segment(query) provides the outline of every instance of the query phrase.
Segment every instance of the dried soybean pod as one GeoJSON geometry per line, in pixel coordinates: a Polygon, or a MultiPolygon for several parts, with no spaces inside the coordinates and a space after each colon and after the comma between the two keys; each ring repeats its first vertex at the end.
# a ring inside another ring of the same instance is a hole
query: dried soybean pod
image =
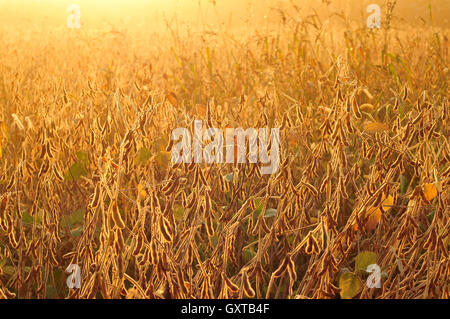
{"type": "Polygon", "coordinates": [[[309,190],[310,190],[313,195],[313,196],[317,197],[319,194],[318,190],[312,185],[306,182],[302,182],[305,187],[309,190]]]}
{"type": "Polygon", "coordinates": [[[194,177],[193,186],[194,188],[198,186],[199,178],[200,178],[199,175],[199,168],[200,167],[196,166],[194,177]]]}
{"type": "Polygon", "coordinates": [[[354,130],[351,123],[350,114],[347,114],[346,119],[346,124],[347,130],[350,134],[355,132],[354,131],[354,130]]]}
{"type": "Polygon", "coordinates": [[[113,201],[111,205],[112,205],[111,210],[112,218],[114,222],[115,225],[120,229],[124,229],[125,227],[125,225],[120,214],[120,212],[116,201],[113,201]]]}
{"type": "Polygon", "coordinates": [[[289,263],[289,260],[287,255],[283,260],[282,262],[279,266],[272,274],[273,277],[276,278],[281,277],[285,272],[289,263]]]}
{"type": "Polygon", "coordinates": [[[210,292],[209,277],[206,277],[203,282],[201,292],[201,298],[204,299],[210,299],[210,292]]]}
{"type": "Polygon", "coordinates": [[[164,240],[168,242],[172,242],[172,238],[170,230],[170,224],[168,220],[163,216],[160,216],[159,227],[161,233],[164,240]]]}
{"type": "Polygon", "coordinates": [[[52,171],[55,177],[61,182],[65,181],[64,180],[63,175],[62,177],[61,171],[60,173],[56,165],[54,165],[52,169],[52,171]]]}
{"type": "Polygon", "coordinates": [[[142,248],[143,244],[143,237],[141,232],[139,232],[136,239],[136,243],[132,253],[133,256],[137,256],[140,252],[142,248]]]}
{"type": "Polygon", "coordinates": [[[154,265],[156,265],[158,262],[158,252],[155,239],[154,241],[153,239],[151,242],[149,255],[148,255],[150,263],[154,265]]]}
{"type": "Polygon", "coordinates": [[[19,245],[19,241],[16,237],[16,232],[12,229],[13,230],[9,232],[9,241],[11,245],[14,249],[17,249],[19,245]]]}
{"type": "Polygon", "coordinates": [[[244,271],[242,280],[243,282],[243,289],[245,294],[250,298],[254,298],[255,296],[255,292],[251,285],[248,275],[247,271],[244,271]]]}
{"type": "Polygon", "coordinates": [[[201,181],[204,186],[208,185],[203,173],[201,169],[200,168],[199,166],[198,170],[200,178],[201,181]]]}
{"type": "Polygon", "coordinates": [[[398,111],[399,103],[399,102],[398,98],[395,99],[395,103],[393,109],[393,110],[397,112],[398,111]]]}
{"type": "Polygon", "coordinates": [[[188,204],[186,208],[190,209],[191,208],[193,207],[197,200],[197,196],[195,191],[191,194],[192,198],[191,200],[188,204]]]}
{"type": "Polygon", "coordinates": [[[167,152],[171,152],[173,145],[173,139],[171,138],[169,138],[168,145],[166,146],[166,150],[167,152]]]}
{"type": "Polygon", "coordinates": [[[406,101],[408,97],[408,89],[406,85],[405,85],[402,98],[403,101],[406,101]]]}
{"type": "Polygon", "coordinates": [[[44,174],[48,171],[49,167],[49,163],[47,159],[45,159],[41,166],[41,168],[38,175],[39,180],[42,176],[44,174]]]}
{"type": "Polygon", "coordinates": [[[143,266],[148,262],[149,256],[149,249],[146,249],[144,252],[144,253],[140,261],[138,262],[139,266],[143,266]]]}
{"type": "Polygon", "coordinates": [[[254,227],[253,214],[250,214],[250,216],[248,220],[248,224],[247,231],[248,236],[251,236],[253,227],[254,227]]]}
{"type": "Polygon", "coordinates": [[[170,187],[167,188],[167,190],[163,191],[166,196],[168,196],[174,192],[178,186],[179,184],[179,179],[177,179],[171,183],[170,187]]]}
{"type": "Polygon", "coordinates": [[[338,186],[341,194],[344,199],[348,199],[349,197],[347,193],[346,188],[344,184],[344,183],[340,177],[339,179],[338,186]]]}
{"type": "Polygon", "coordinates": [[[194,260],[194,248],[192,244],[193,243],[189,243],[188,245],[187,252],[187,262],[189,265],[193,265],[192,264],[194,260]]]}
{"type": "Polygon", "coordinates": [[[213,102],[209,102],[207,103],[206,112],[207,122],[208,128],[212,128],[213,126],[211,118],[211,103],[213,102]]]}
{"type": "Polygon", "coordinates": [[[224,272],[222,272],[221,275],[222,279],[225,283],[229,291],[233,294],[237,293],[239,291],[239,287],[236,285],[226,276],[224,272]]]}
{"type": "Polygon", "coordinates": [[[354,114],[357,119],[361,119],[362,118],[362,114],[361,113],[357,102],[355,96],[352,100],[352,110],[354,114]]]}
{"type": "Polygon", "coordinates": [[[205,213],[210,216],[213,215],[212,208],[211,198],[209,192],[207,192],[205,196],[205,213]]]}
{"type": "Polygon", "coordinates": [[[187,205],[187,199],[185,191],[183,190],[181,193],[181,197],[182,207],[186,207],[187,205]]]}
{"type": "Polygon", "coordinates": [[[90,205],[92,208],[96,208],[99,204],[100,203],[101,189],[99,185],[100,184],[97,184],[94,191],[94,195],[90,205]]]}
{"type": "Polygon", "coordinates": [[[210,216],[209,215],[206,219],[206,226],[207,232],[209,237],[213,237],[214,235],[214,231],[212,217],[210,216]]]}
{"type": "Polygon", "coordinates": [[[124,246],[124,240],[122,231],[119,227],[119,229],[116,229],[115,234],[115,238],[114,238],[116,243],[117,243],[119,250],[123,250],[124,246]]]}

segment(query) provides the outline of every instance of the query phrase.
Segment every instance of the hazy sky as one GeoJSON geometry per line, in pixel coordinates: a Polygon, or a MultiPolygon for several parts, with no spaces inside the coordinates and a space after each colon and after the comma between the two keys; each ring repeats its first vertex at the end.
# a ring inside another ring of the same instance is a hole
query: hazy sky
{"type": "MultiPolygon", "coordinates": [[[[331,0],[331,4],[327,9],[322,0],[190,0],[0,0],[0,24],[18,24],[30,22],[34,22],[39,24],[60,25],[64,24],[67,17],[66,8],[73,3],[79,4],[81,8],[83,23],[87,25],[99,22],[115,24],[120,23],[136,23],[154,22],[164,16],[171,17],[175,16],[184,21],[195,21],[201,17],[210,23],[216,20],[228,21],[231,16],[234,21],[261,17],[275,13],[270,8],[275,7],[292,2],[298,5],[305,14],[310,13],[313,6],[323,11],[334,12],[344,12],[355,18],[360,18],[368,4],[375,3],[382,5],[386,4],[386,0],[331,0]]],[[[395,14],[402,19],[408,20],[415,24],[419,17],[429,19],[429,9],[427,5],[431,4],[433,16],[436,23],[448,25],[450,13],[450,0],[398,0],[395,14]]]]}

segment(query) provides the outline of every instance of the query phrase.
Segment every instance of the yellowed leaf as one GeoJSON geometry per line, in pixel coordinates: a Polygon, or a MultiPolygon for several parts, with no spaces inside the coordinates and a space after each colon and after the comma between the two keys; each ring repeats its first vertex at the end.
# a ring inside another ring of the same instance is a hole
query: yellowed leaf
{"type": "Polygon", "coordinates": [[[1,122],[0,127],[3,136],[7,141],[9,137],[8,133],[8,129],[5,123],[6,122],[1,122]]]}
{"type": "MultiPolygon", "coordinates": [[[[368,231],[374,230],[376,226],[377,226],[381,219],[382,214],[382,210],[378,207],[376,207],[370,206],[363,214],[364,218],[368,220],[364,226],[364,228],[368,231]]],[[[387,198],[383,193],[382,198],[381,206],[385,212],[389,211],[392,207],[394,203],[394,200],[392,195],[388,195],[387,198]]],[[[356,223],[354,227],[355,231],[359,229],[357,223],[356,223]]]]}
{"type": "Polygon", "coordinates": [[[367,214],[368,220],[365,226],[366,230],[370,231],[374,229],[378,224],[381,218],[381,214],[382,214],[381,210],[379,208],[371,207],[371,208],[367,210],[367,214]]]}
{"type": "Polygon", "coordinates": [[[141,184],[138,184],[137,188],[138,190],[139,196],[141,199],[145,199],[147,197],[147,193],[144,188],[141,184]]]}
{"type": "Polygon", "coordinates": [[[383,198],[385,198],[382,202],[382,205],[383,209],[385,212],[389,211],[392,207],[394,203],[394,199],[393,196],[389,195],[388,196],[386,199],[384,193],[383,195],[383,198]]]}
{"type": "Polygon", "coordinates": [[[361,285],[361,281],[359,277],[352,273],[342,273],[339,278],[339,288],[341,289],[340,294],[341,298],[344,299],[351,299],[360,291],[361,285]]]}
{"type": "Polygon", "coordinates": [[[368,133],[370,133],[372,134],[381,132],[389,130],[389,128],[386,124],[379,122],[366,122],[363,126],[363,130],[368,133]]]}
{"type": "Polygon", "coordinates": [[[298,144],[299,140],[297,133],[293,130],[289,131],[288,130],[287,137],[288,145],[291,147],[296,146],[298,144]]]}
{"type": "Polygon", "coordinates": [[[373,105],[369,103],[364,103],[366,104],[362,104],[360,107],[361,110],[369,110],[369,111],[374,109],[374,106],[373,105]]]}
{"type": "Polygon", "coordinates": [[[159,165],[164,168],[167,168],[169,162],[170,164],[171,160],[171,152],[164,151],[160,151],[158,154],[157,158],[156,158],[159,165]]]}
{"type": "Polygon", "coordinates": [[[423,190],[424,196],[427,201],[430,201],[436,197],[438,193],[438,191],[435,185],[431,183],[428,183],[423,186],[423,190]]]}
{"type": "Polygon", "coordinates": [[[366,89],[363,89],[363,91],[367,97],[371,100],[373,99],[373,95],[366,89]]]}
{"type": "Polygon", "coordinates": [[[201,104],[197,104],[196,107],[196,111],[197,115],[202,116],[200,117],[204,117],[206,116],[206,112],[207,110],[206,106],[201,104]]]}
{"type": "Polygon", "coordinates": [[[172,106],[177,107],[178,105],[178,99],[175,93],[173,92],[169,92],[166,96],[166,100],[169,101],[170,104],[172,104],[172,106]]]}
{"type": "Polygon", "coordinates": [[[7,142],[8,140],[8,130],[6,124],[4,123],[6,122],[0,121],[0,159],[2,158],[3,154],[2,146],[3,147],[2,143],[3,137],[7,142]]]}

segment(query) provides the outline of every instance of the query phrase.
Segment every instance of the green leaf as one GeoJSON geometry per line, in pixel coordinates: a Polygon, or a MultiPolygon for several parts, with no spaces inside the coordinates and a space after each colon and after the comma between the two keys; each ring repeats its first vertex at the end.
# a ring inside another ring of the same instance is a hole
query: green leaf
{"type": "Polygon", "coordinates": [[[80,209],[71,214],[70,219],[71,220],[69,220],[72,225],[78,225],[82,224],[85,213],[86,212],[82,209],[80,209]]]}
{"type": "Polygon", "coordinates": [[[352,299],[359,291],[361,287],[361,281],[358,276],[352,273],[342,273],[340,276],[339,281],[340,295],[342,299],[352,299]]]}
{"type": "Polygon", "coordinates": [[[435,210],[432,210],[428,216],[427,214],[427,220],[430,222],[428,223],[432,223],[433,220],[435,215],[435,210]]]}
{"type": "Polygon", "coordinates": [[[166,168],[169,162],[170,164],[171,158],[170,152],[163,151],[159,151],[156,160],[157,158],[157,162],[161,167],[166,168]]]}
{"type": "Polygon", "coordinates": [[[345,267],[344,266],[341,270],[341,273],[350,273],[351,271],[349,268],[345,267]]]}
{"type": "Polygon", "coordinates": [[[360,271],[365,272],[368,266],[372,264],[376,264],[376,260],[377,256],[375,253],[368,251],[363,251],[357,255],[355,263],[355,270],[356,272],[360,271]]]}
{"type": "Polygon", "coordinates": [[[62,274],[63,273],[61,269],[60,268],[56,268],[53,270],[53,274],[55,281],[55,283],[58,288],[61,288],[63,284],[64,280],[62,274]]]}
{"type": "Polygon", "coordinates": [[[4,266],[2,269],[4,274],[5,274],[9,276],[13,276],[16,271],[15,267],[11,266],[4,266]]]}
{"type": "Polygon", "coordinates": [[[81,235],[83,231],[83,227],[80,227],[76,228],[72,230],[71,231],[72,236],[77,237],[81,236],[81,235]]]}
{"type": "Polygon", "coordinates": [[[182,220],[184,213],[185,209],[182,205],[176,204],[175,203],[173,211],[175,219],[179,221],[182,220]]]}
{"type": "Polygon", "coordinates": [[[255,208],[256,206],[254,213],[258,214],[258,216],[261,212],[263,207],[263,202],[259,200],[255,200],[255,208]]]}
{"type": "Polygon", "coordinates": [[[46,289],[46,299],[56,299],[58,295],[57,296],[57,291],[56,287],[52,286],[51,284],[47,284],[46,289]]]}
{"type": "Polygon", "coordinates": [[[276,216],[277,212],[277,210],[272,208],[270,208],[266,210],[264,214],[264,217],[267,218],[276,216]]]}
{"type": "Polygon", "coordinates": [[[88,174],[88,172],[85,167],[81,162],[75,162],[64,175],[64,179],[68,181],[76,181],[80,179],[82,175],[83,176],[87,176],[88,174]]]}
{"type": "Polygon", "coordinates": [[[78,151],[76,154],[77,157],[87,168],[89,165],[88,153],[83,151],[78,151]]]}
{"type": "Polygon", "coordinates": [[[23,212],[22,215],[22,223],[29,224],[33,224],[34,220],[33,216],[32,216],[27,212],[23,212]]]}
{"type": "Polygon", "coordinates": [[[251,259],[253,259],[256,254],[255,249],[254,251],[253,245],[242,251],[242,260],[244,264],[248,263],[251,259]]]}
{"type": "Polygon", "coordinates": [[[138,152],[136,157],[138,164],[145,164],[146,161],[150,159],[151,155],[151,153],[149,149],[145,147],[142,147],[138,152]]]}
{"type": "Polygon", "coordinates": [[[401,194],[405,194],[407,191],[407,190],[409,183],[408,179],[403,175],[400,175],[400,192],[401,194]]]}

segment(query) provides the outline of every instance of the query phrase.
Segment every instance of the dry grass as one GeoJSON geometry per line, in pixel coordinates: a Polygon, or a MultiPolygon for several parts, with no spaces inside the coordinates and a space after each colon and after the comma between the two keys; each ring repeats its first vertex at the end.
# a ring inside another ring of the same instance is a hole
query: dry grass
{"type": "Polygon", "coordinates": [[[370,289],[364,284],[367,274],[355,272],[353,279],[360,283],[355,298],[449,298],[449,247],[450,165],[448,83],[448,30],[424,25],[414,27],[384,18],[382,30],[369,30],[338,16],[328,23],[314,14],[298,19],[295,7],[272,11],[271,23],[259,28],[224,30],[218,26],[199,31],[169,23],[167,32],[151,33],[136,30],[84,29],[74,33],[62,28],[2,28],[0,40],[0,138],[0,297],[15,298],[340,298],[339,275],[355,268],[355,257],[362,251],[374,252],[383,273],[381,289],[370,289]],[[172,128],[191,127],[193,119],[202,119],[214,127],[281,127],[281,171],[271,176],[261,176],[255,164],[172,165],[167,147],[172,128]],[[82,289],[67,289],[65,270],[71,263],[81,265],[82,289]]]}

